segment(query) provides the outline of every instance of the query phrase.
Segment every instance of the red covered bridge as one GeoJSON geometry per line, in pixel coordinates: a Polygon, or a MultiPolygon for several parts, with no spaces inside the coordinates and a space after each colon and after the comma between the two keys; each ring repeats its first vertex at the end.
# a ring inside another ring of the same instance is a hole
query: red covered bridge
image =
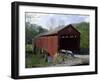
{"type": "Polygon", "coordinates": [[[62,27],[57,28],[54,30],[44,33],[40,35],[35,38],[35,46],[38,48],[40,48],[44,50],[49,53],[50,56],[54,57],[57,52],[62,49],[74,51],[77,50],[75,51],[79,51],[80,47],[80,32],[78,31],[70,24],[70,25],[62,27]]]}

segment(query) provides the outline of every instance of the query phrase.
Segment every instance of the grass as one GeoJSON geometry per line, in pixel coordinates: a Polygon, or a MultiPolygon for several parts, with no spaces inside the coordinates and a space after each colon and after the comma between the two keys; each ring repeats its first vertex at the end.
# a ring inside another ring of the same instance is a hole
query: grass
{"type": "Polygon", "coordinates": [[[46,62],[45,58],[44,58],[40,55],[32,54],[28,54],[28,56],[26,58],[26,68],[39,67],[43,67],[48,66],[48,62],[46,62]]]}
{"type": "Polygon", "coordinates": [[[60,65],[58,66],[62,66],[66,64],[66,66],[68,66],[72,64],[72,67],[74,65],[78,66],[76,65],[88,65],[89,63],[88,59],[86,60],[82,58],[69,56],[70,55],[63,55],[59,54],[56,59],[55,62],[51,62],[45,61],[47,60],[43,57],[42,53],[41,55],[37,54],[29,54],[26,58],[26,68],[30,68],[43,67],[55,66],[60,65]]]}
{"type": "MultiPolygon", "coordinates": [[[[58,54],[58,55],[55,61],[49,62],[48,62],[47,58],[47,54],[46,53],[42,54],[41,53],[39,48],[37,49],[36,50],[36,54],[33,54],[32,50],[33,52],[32,45],[28,44],[30,45],[26,45],[26,52],[25,63],[25,67],[28,68],[42,67],[53,66],[57,65],[58,64],[62,64],[66,62],[74,61],[78,61],[77,62],[81,60],[80,58],[69,56],[71,55],[58,54]]],[[[82,60],[82,64],[87,63],[89,62],[85,60],[82,60]]]]}
{"type": "Polygon", "coordinates": [[[72,58],[70,56],[60,55],[58,55],[55,62],[48,62],[46,59],[48,58],[44,58],[46,57],[42,54],[34,54],[30,53],[32,54],[28,53],[26,57],[26,62],[25,62],[26,64],[26,68],[38,67],[42,67],[53,66],[53,65],[62,63],[63,61],[69,59],[69,57],[72,58]]]}
{"type": "Polygon", "coordinates": [[[26,57],[25,61],[26,65],[26,68],[37,67],[47,66],[48,64],[45,59],[45,57],[44,59],[42,53],[41,55],[39,49],[37,49],[37,54],[33,54],[33,51],[32,44],[27,44],[25,48],[26,50],[25,49],[26,53],[26,57]]]}

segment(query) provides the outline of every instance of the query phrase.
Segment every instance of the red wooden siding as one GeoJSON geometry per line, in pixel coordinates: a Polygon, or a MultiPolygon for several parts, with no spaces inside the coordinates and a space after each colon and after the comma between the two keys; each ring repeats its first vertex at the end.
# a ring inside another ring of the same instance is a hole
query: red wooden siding
{"type": "Polygon", "coordinates": [[[58,42],[57,38],[58,40],[57,36],[47,36],[43,37],[40,37],[36,39],[36,47],[41,48],[46,51],[53,57],[56,52],[57,52],[58,46],[58,42]]]}
{"type": "Polygon", "coordinates": [[[49,53],[51,57],[52,56],[53,57],[58,51],[60,49],[64,49],[73,51],[74,50],[79,50],[80,48],[80,32],[79,32],[71,25],[67,25],[69,26],[66,26],[59,30],[58,28],[56,32],[56,30],[52,31],[49,32],[36,38],[35,41],[36,45],[35,43],[36,47],[37,47],[42,49],[49,53]]]}
{"type": "Polygon", "coordinates": [[[58,40],[57,36],[49,36],[48,39],[48,44],[47,42],[48,46],[48,49],[47,50],[51,56],[55,56],[53,55],[56,54],[58,47],[58,42],[57,38],[58,40]]]}

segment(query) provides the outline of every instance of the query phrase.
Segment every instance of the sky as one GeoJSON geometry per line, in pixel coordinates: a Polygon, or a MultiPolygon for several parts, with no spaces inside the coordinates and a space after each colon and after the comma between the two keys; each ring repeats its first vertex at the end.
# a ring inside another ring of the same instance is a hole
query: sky
{"type": "Polygon", "coordinates": [[[26,18],[26,22],[30,22],[32,24],[37,24],[43,27],[44,28],[49,29],[53,29],[60,26],[65,25],[78,23],[85,22],[89,22],[89,16],[88,15],[84,15],[72,14],[56,14],[42,13],[27,13],[25,14],[26,18]]]}

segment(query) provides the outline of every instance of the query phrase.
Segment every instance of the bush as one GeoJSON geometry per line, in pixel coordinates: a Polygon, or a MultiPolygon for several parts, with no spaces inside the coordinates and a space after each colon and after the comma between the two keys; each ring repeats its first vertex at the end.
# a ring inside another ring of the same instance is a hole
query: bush
{"type": "Polygon", "coordinates": [[[31,44],[27,44],[25,47],[26,54],[27,53],[32,53],[33,51],[32,45],[31,44]]]}

